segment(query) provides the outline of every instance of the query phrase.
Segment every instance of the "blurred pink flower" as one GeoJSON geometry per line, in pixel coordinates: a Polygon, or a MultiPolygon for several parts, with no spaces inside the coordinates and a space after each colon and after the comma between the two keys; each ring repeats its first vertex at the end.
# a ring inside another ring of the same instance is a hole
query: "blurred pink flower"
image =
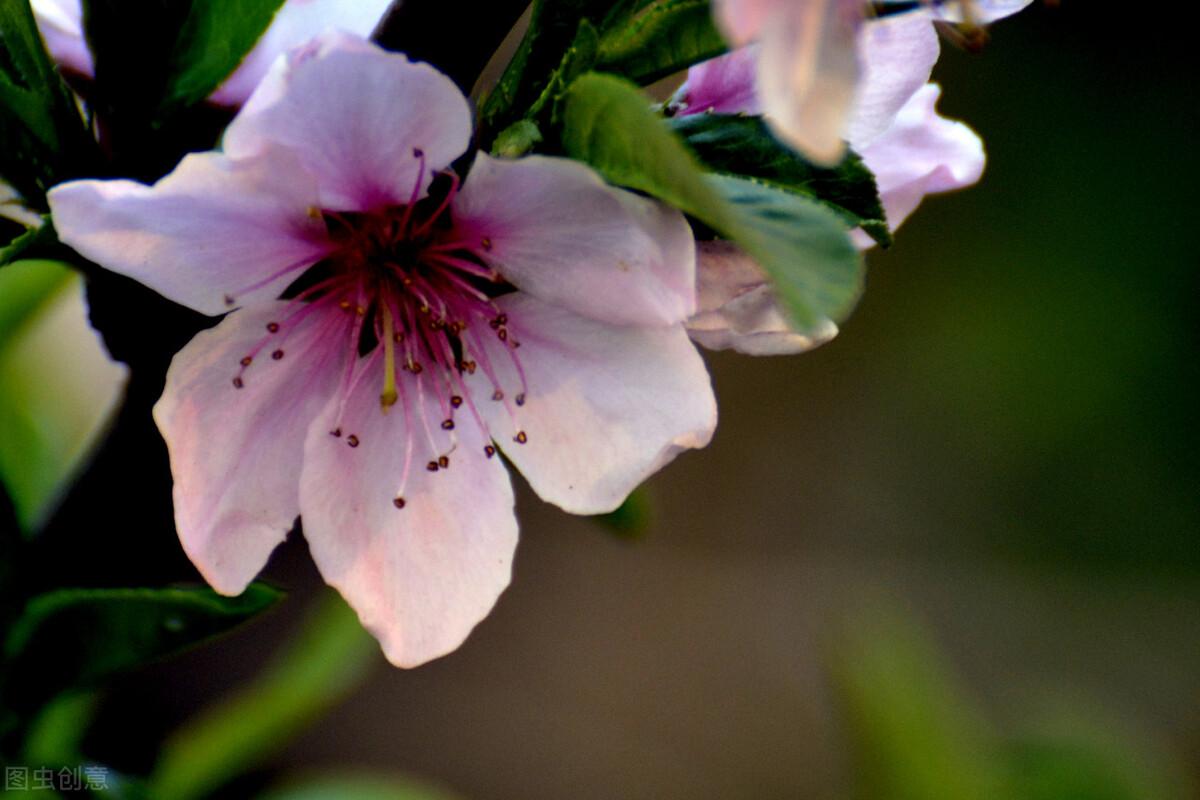
{"type": "MultiPolygon", "coordinates": [[[[935,107],[941,89],[925,82],[938,53],[938,41],[928,18],[922,14],[905,14],[866,23],[858,36],[857,48],[862,71],[854,103],[841,133],[858,152],[874,174],[892,231],[914,210],[926,194],[953,190],[974,184],[982,173],[985,157],[981,140],[967,125],[938,116],[935,107]]],[[[800,353],[836,336],[837,328],[830,320],[812,332],[795,332],[775,300],[764,272],[740,250],[725,242],[700,243],[698,251],[699,313],[687,323],[695,341],[714,349],[733,349],[753,355],[800,353]]],[[[670,104],[677,114],[712,113],[762,113],[762,105],[755,88],[758,50],[752,45],[694,67],[670,104]]],[[[872,243],[861,231],[854,232],[858,245],[865,249],[872,243]]]]}
{"type": "MultiPolygon", "coordinates": [[[[392,4],[392,0],[285,0],[268,29],[235,71],[211,96],[212,103],[235,107],[245,102],[278,55],[310,39],[329,27],[365,36],[371,33],[392,4]]],[[[73,72],[89,77],[94,74],[94,64],[84,36],[81,0],[31,0],[31,5],[49,52],[57,62],[73,72]]]]}
{"type": "Polygon", "coordinates": [[[983,0],[929,3],[921,8],[876,19],[866,18],[868,4],[862,0],[714,0],[714,13],[723,32],[735,48],[751,47],[732,61],[713,64],[691,73],[691,96],[682,98],[695,111],[712,110],[724,113],[730,95],[717,92],[720,83],[730,79],[745,90],[747,76],[754,75],[753,113],[763,113],[777,135],[816,163],[835,164],[844,154],[845,142],[882,131],[916,89],[926,82],[939,51],[933,20],[989,23],[1023,9],[1032,0],[983,0]]]}
{"type": "Polygon", "coordinates": [[[509,477],[497,450],[522,472],[540,497],[576,514],[610,512],[642,481],[684,449],[705,446],[716,424],[716,410],[707,371],[681,323],[695,311],[694,241],[681,213],[607,184],[581,163],[543,156],[507,162],[479,154],[462,184],[448,166],[466,151],[472,130],[468,103],[448,77],[345,34],[329,34],[278,62],[228,129],[223,151],[192,155],[153,187],[127,181],[78,181],[52,189],[50,203],[61,238],[84,255],[205,314],[234,311],[175,356],[155,417],[170,450],[178,531],[187,554],[217,591],[242,592],[300,513],[314,560],[327,581],[341,591],[396,665],[413,666],[455,649],[508,585],[517,532],[509,477]]]}

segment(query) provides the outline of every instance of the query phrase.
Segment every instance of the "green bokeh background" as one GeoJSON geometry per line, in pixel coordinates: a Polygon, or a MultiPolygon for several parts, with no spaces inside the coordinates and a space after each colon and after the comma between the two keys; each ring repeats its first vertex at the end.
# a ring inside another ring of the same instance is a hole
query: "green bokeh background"
{"type": "MultiPolygon", "coordinates": [[[[379,669],[366,687],[289,748],[270,770],[228,790],[243,797],[277,770],[347,764],[420,775],[470,798],[837,798],[1105,800],[1194,798],[1200,778],[1200,442],[1195,411],[1197,376],[1197,109],[1191,32],[1167,11],[1067,0],[1060,9],[1037,6],[995,27],[993,43],[979,56],[947,49],[934,75],[944,85],[943,113],[968,120],[986,141],[990,163],[980,187],[928,201],[902,229],[891,252],[873,254],[864,303],[833,343],[802,357],[763,360],[718,353],[709,359],[723,415],[714,445],[680,460],[649,483],[650,527],[632,542],[519,494],[522,535],[513,586],[460,652],[413,672],[379,669]]],[[[266,662],[286,619],[285,615],[120,682],[104,704],[89,752],[130,772],[142,770],[163,733],[266,662]]],[[[302,542],[280,550],[266,574],[301,598],[320,586],[302,542]]]]}

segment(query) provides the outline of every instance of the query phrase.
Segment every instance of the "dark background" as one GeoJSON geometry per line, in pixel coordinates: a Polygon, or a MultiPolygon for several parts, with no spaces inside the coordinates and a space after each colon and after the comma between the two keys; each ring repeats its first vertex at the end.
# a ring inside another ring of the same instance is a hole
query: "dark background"
{"type": "MultiPolygon", "coordinates": [[[[364,766],[430,778],[470,798],[842,798],[865,791],[862,728],[848,711],[845,675],[879,627],[922,630],[929,654],[996,737],[1011,737],[1062,718],[1099,733],[1185,798],[1200,778],[1200,464],[1196,415],[1197,273],[1193,241],[1198,222],[1194,33],[1172,10],[1067,0],[1060,9],[1036,6],[994,27],[992,44],[979,56],[946,48],[934,77],[945,86],[942,113],[969,121],[987,142],[988,169],[980,186],[953,196],[933,198],[903,227],[891,252],[871,254],[868,289],[861,306],[834,342],[806,356],[763,360],[721,353],[709,357],[723,418],[712,447],[680,459],[649,483],[653,520],[641,541],[621,541],[597,524],[542,505],[523,485],[518,504],[523,529],[512,588],[459,652],[412,672],[380,666],[368,684],[288,748],[270,768],[226,793],[234,798],[293,768],[364,766]]],[[[283,609],[223,641],[130,676],[111,690],[88,746],[96,756],[131,771],[147,770],[164,732],[255,672],[321,586],[301,540],[278,552],[265,576],[292,593],[283,609]]],[[[85,538],[60,523],[45,550],[75,549],[63,565],[85,583],[102,574],[129,582],[195,579],[171,533],[166,458],[147,419],[128,418],[62,519],[94,521],[85,538]]]]}

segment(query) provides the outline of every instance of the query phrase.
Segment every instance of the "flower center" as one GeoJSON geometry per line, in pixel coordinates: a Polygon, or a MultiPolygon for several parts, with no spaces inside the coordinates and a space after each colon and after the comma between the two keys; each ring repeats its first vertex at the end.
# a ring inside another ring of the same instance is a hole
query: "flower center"
{"type": "MultiPolygon", "coordinates": [[[[327,258],[308,269],[283,295],[290,302],[282,319],[267,326],[268,337],[243,359],[233,386],[242,388],[245,372],[258,352],[314,312],[332,320],[350,319],[350,346],[355,350],[342,389],[343,402],[363,374],[379,374],[373,365],[382,359],[383,373],[379,399],[381,413],[388,413],[398,404],[405,417],[406,452],[403,488],[417,438],[423,438],[430,454],[425,466],[431,473],[449,468],[451,454],[457,447],[457,414],[464,406],[484,434],[484,455],[491,459],[497,450],[463,377],[481,370],[493,386],[491,401],[503,403],[512,418],[525,402],[526,380],[508,318],[494,298],[514,290],[487,261],[492,242],[455,226],[452,207],[460,182],[452,171],[436,175],[425,198],[420,196],[425,183],[424,153],[414,150],[420,172],[408,204],[367,212],[319,211],[335,249],[327,258]],[[511,362],[521,387],[511,397],[500,386],[495,341],[511,362]],[[437,445],[436,427],[449,434],[449,447],[437,445]]],[[[340,422],[330,433],[356,448],[361,443],[357,434],[345,432],[340,422]]],[[[273,347],[272,360],[284,359],[283,347],[273,347]]],[[[517,425],[516,443],[524,444],[528,437],[517,425]]],[[[398,509],[405,505],[401,491],[394,500],[398,509]]]]}

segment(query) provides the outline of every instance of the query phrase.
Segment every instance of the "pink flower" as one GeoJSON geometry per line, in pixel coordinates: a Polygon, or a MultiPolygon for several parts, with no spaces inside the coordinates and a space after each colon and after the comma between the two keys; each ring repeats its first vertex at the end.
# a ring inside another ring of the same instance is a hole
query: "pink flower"
{"type": "MultiPolygon", "coordinates": [[[[985,160],[982,142],[965,124],[940,117],[935,109],[940,87],[925,82],[939,49],[931,22],[923,14],[907,14],[870,22],[862,28],[857,44],[862,73],[850,117],[844,124],[844,135],[874,173],[890,226],[894,231],[927,194],[966,187],[979,180],[985,160]]],[[[795,331],[775,301],[765,274],[746,254],[727,242],[700,243],[698,254],[699,313],[687,324],[696,342],[713,349],[733,349],[753,355],[799,353],[830,340],[838,330],[832,322],[804,334],[795,331]]],[[[677,113],[761,113],[762,107],[754,83],[758,56],[753,45],[694,67],[671,103],[677,113]]],[[[871,240],[859,231],[855,239],[863,249],[871,246],[871,240]]]]}
{"type": "Polygon", "coordinates": [[[80,253],[203,313],[234,311],[176,355],[154,415],[170,450],[178,531],[191,559],[216,590],[235,595],[255,576],[300,513],[314,560],[327,581],[341,591],[396,665],[413,666],[455,649],[508,585],[517,532],[510,481],[497,450],[522,472],[540,497],[576,514],[613,511],[635,486],[683,450],[707,444],[717,416],[707,371],[681,323],[695,310],[694,243],[685,219],[668,207],[604,184],[591,170],[573,161],[542,156],[507,162],[479,154],[462,185],[449,166],[466,150],[472,132],[468,102],[445,75],[347,35],[328,35],[278,62],[226,132],[223,152],[191,155],[152,188],[129,181],[79,181],[54,188],[49,199],[60,236],[80,253]]]}
{"type": "MultiPolygon", "coordinates": [[[[237,69],[211,96],[212,103],[229,106],[239,106],[248,98],[278,55],[301,44],[327,28],[334,28],[366,36],[370,34],[390,7],[392,0],[285,0],[268,29],[237,69]]],[[[55,61],[74,72],[89,77],[94,74],[94,64],[84,36],[81,0],[31,0],[31,5],[48,50],[55,61]]]]}
{"type": "MultiPolygon", "coordinates": [[[[881,132],[906,99],[927,80],[938,53],[938,42],[932,23],[935,19],[956,22],[989,23],[1023,9],[1032,0],[976,0],[972,2],[932,3],[923,8],[868,21],[865,15],[868,4],[860,0],[714,0],[714,12],[721,28],[734,47],[755,46],[740,57],[754,61],[754,66],[737,62],[711,63],[709,69],[716,69],[745,88],[743,73],[756,72],[755,91],[767,120],[779,137],[817,163],[836,163],[844,153],[844,141],[881,132]]],[[[725,111],[713,101],[711,92],[723,78],[694,71],[690,80],[697,92],[688,105],[695,110],[725,111]]]]}

